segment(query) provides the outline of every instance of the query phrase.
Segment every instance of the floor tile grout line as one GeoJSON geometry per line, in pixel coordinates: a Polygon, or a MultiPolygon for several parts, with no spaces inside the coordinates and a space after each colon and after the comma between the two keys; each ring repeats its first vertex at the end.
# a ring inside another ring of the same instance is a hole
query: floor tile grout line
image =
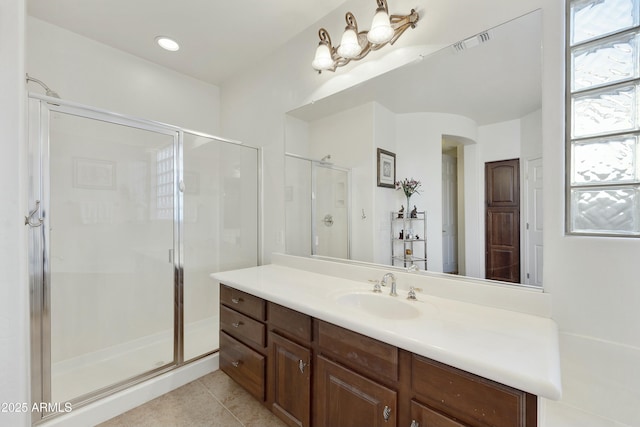
{"type": "Polygon", "coordinates": [[[238,417],[235,413],[228,408],[225,404],[221,402],[211,390],[203,383],[202,382],[200,378],[196,380],[196,381],[205,388],[209,395],[228,412],[235,418],[242,427],[246,427],[246,426],[238,417]]]}

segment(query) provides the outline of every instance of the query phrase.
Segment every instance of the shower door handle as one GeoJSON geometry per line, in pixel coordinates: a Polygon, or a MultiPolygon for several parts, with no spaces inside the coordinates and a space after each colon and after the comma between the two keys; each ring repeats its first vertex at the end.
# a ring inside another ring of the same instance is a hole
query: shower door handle
{"type": "Polygon", "coordinates": [[[44,218],[40,217],[37,218],[37,222],[33,221],[34,216],[37,214],[40,208],[40,200],[36,200],[35,203],[36,204],[34,209],[28,213],[28,216],[25,216],[25,225],[28,225],[33,228],[39,227],[43,224],[44,220],[44,218]]]}

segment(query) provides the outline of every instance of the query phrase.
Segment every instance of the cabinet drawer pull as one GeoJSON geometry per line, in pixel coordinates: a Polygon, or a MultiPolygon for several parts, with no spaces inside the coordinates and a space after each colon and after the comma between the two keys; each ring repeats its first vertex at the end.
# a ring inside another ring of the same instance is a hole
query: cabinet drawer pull
{"type": "Polygon", "coordinates": [[[240,366],[241,362],[242,361],[235,361],[231,362],[231,363],[234,368],[238,368],[240,366]]]}
{"type": "Polygon", "coordinates": [[[301,373],[304,373],[305,368],[309,365],[308,364],[302,360],[299,360],[299,369],[301,373]]]}
{"type": "Polygon", "coordinates": [[[390,420],[391,412],[391,408],[387,406],[385,406],[383,410],[383,415],[385,422],[388,422],[389,418],[390,420]]]}
{"type": "Polygon", "coordinates": [[[242,298],[232,298],[231,301],[235,304],[239,304],[242,300],[242,298]]]}
{"type": "Polygon", "coordinates": [[[420,426],[419,422],[415,421],[417,420],[412,420],[410,427],[420,427],[420,426]]]}
{"type": "Polygon", "coordinates": [[[234,328],[238,328],[242,325],[244,324],[240,321],[232,323],[232,325],[234,328]]]}

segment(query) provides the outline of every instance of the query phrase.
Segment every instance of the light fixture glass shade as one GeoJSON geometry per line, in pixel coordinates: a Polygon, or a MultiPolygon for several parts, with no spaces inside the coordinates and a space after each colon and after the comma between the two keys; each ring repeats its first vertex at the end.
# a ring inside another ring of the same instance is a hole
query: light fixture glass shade
{"type": "Polygon", "coordinates": [[[334,64],[329,47],[326,43],[320,43],[317,48],[314,59],[312,62],[312,67],[317,70],[327,70],[332,68],[334,64]]]}
{"type": "Polygon", "coordinates": [[[388,42],[393,38],[394,32],[393,28],[391,27],[389,15],[383,8],[378,8],[372,22],[371,28],[367,35],[369,42],[376,44],[382,44],[388,42]]]}
{"type": "Polygon", "coordinates": [[[172,39],[168,37],[164,36],[157,36],[155,40],[156,40],[157,44],[164,49],[170,51],[175,51],[179,50],[180,47],[178,43],[172,39]]]}
{"type": "Polygon", "coordinates": [[[344,32],[341,41],[340,45],[337,49],[338,54],[342,57],[351,59],[357,57],[361,52],[361,47],[358,41],[358,36],[355,30],[351,27],[347,27],[344,32]]]}

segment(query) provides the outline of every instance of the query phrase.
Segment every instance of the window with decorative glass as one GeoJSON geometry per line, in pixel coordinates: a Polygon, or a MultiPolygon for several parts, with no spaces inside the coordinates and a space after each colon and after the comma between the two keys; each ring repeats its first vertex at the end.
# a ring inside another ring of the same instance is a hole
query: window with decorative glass
{"type": "Polygon", "coordinates": [[[173,220],[174,212],[173,208],[174,204],[174,149],[173,145],[169,145],[157,151],[156,156],[156,215],[157,219],[173,220]]]}
{"type": "Polygon", "coordinates": [[[640,26],[640,0],[568,0],[567,49],[567,166],[568,174],[567,197],[567,232],[575,234],[640,237],[640,26]]]}

